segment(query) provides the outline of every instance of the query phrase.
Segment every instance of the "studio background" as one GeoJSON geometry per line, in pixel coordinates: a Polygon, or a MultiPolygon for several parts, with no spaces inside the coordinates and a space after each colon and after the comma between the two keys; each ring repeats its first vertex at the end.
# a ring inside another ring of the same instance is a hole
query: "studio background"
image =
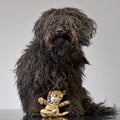
{"type": "Polygon", "coordinates": [[[84,85],[90,92],[92,97],[95,102],[102,102],[106,100],[106,105],[111,106],[115,103],[120,108],[120,92],[119,94],[120,88],[120,49],[120,1],[118,0],[87,0],[20,0],[0,0],[0,109],[21,109],[21,105],[18,94],[17,95],[17,90],[15,82],[16,80],[15,75],[13,71],[15,63],[22,53],[28,43],[32,40],[33,36],[32,29],[36,20],[41,15],[42,11],[48,10],[50,8],[59,8],[67,6],[71,7],[75,7],[80,9],[91,18],[97,22],[98,27],[96,36],[92,40],[92,44],[89,48],[84,48],[86,55],[92,66],[86,66],[85,74],[86,76],[84,81],[84,85]]]}

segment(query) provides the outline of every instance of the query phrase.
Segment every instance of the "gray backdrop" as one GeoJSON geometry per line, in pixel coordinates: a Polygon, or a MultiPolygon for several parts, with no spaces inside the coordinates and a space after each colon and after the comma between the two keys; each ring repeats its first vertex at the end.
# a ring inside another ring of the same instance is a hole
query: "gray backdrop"
{"type": "Polygon", "coordinates": [[[111,105],[116,104],[120,108],[120,95],[119,91],[120,81],[120,53],[119,55],[120,47],[120,0],[62,0],[7,0],[0,0],[0,109],[20,109],[21,107],[20,101],[17,92],[15,82],[15,75],[12,71],[17,60],[20,56],[23,50],[28,43],[32,40],[33,36],[32,29],[34,24],[37,19],[41,14],[41,12],[51,8],[66,7],[64,6],[75,7],[81,9],[90,17],[94,19],[97,22],[98,28],[96,36],[92,39],[93,43],[89,48],[85,48],[86,55],[90,62],[92,66],[86,66],[86,70],[85,72],[87,76],[84,81],[84,86],[90,91],[91,95],[96,102],[100,102],[106,100],[106,105],[113,106],[111,105]]]}

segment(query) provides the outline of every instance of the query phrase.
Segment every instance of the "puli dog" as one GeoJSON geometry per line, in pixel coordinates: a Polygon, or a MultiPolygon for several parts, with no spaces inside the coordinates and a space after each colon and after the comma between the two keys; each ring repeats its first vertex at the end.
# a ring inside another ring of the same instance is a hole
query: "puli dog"
{"type": "Polygon", "coordinates": [[[84,54],[83,50],[83,46],[89,46],[91,42],[90,39],[95,35],[96,31],[96,23],[86,15],[79,9],[66,7],[61,9],[52,9],[45,11],[42,15],[36,22],[33,29],[34,33],[34,38],[24,51],[23,55],[19,59],[16,64],[16,70],[17,82],[16,80],[19,95],[22,103],[23,111],[29,115],[34,115],[38,113],[44,107],[38,103],[38,99],[40,96],[46,98],[50,90],[67,90],[67,94],[65,96],[63,100],[70,100],[70,105],[60,109],[60,111],[70,111],[69,115],[72,116],[88,115],[91,114],[93,115],[112,114],[115,112],[114,108],[104,107],[102,103],[97,104],[93,102],[92,98],[89,96],[89,92],[83,87],[83,81],[85,65],[89,63],[84,54]]]}

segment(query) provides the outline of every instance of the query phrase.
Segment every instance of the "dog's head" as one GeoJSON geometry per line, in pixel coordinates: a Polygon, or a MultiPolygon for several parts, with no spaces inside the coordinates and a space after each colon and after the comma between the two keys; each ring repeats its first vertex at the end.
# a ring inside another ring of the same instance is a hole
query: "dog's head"
{"type": "Polygon", "coordinates": [[[43,15],[39,18],[35,24],[34,28],[35,36],[37,39],[42,38],[42,39],[45,44],[45,45],[49,50],[54,49],[58,49],[57,54],[61,54],[62,55],[66,52],[73,49],[81,49],[81,46],[87,46],[90,44],[90,40],[94,35],[96,32],[96,23],[91,19],[86,16],[81,10],[74,8],[64,8],[62,9],[51,9],[43,13],[43,15]],[[63,51],[64,48],[64,53],[63,51]]]}

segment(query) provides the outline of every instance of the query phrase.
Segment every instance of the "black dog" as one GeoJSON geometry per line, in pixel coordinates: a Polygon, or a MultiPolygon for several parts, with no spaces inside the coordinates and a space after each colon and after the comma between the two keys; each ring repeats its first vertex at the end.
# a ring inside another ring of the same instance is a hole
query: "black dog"
{"type": "Polygon", "coordinates": [[[62,9],[51,9],[43,13],[43,15],[39,18],[35,24],[34,29],[34,40],[30,44],[18,61],[16,65],[17,85],[18,90],[22,104],[24,112],[28,114],[34,113],[38,113],[43,106],[40,105],[37,100],[39,96],[46,98],[49,91],[54,89],[63,90],[67,90],[67,94],[64,99],[70,100],[70,105],[61,110],[61,112],[65,110],[69,110],[70,114],[68,115],[74,116],[90,114],[112,114],[115,112],[114,108],[103,107],[103,105],[94,103],[89,95],[89,93],[82,85],[84,73],[85,64],[89,64],[88,60],[85,57],[83,50],[83,46],[90,46],[90,40],[96,32],[96,23],[81,11],[75,8],[64,8],[62,9]]]}

